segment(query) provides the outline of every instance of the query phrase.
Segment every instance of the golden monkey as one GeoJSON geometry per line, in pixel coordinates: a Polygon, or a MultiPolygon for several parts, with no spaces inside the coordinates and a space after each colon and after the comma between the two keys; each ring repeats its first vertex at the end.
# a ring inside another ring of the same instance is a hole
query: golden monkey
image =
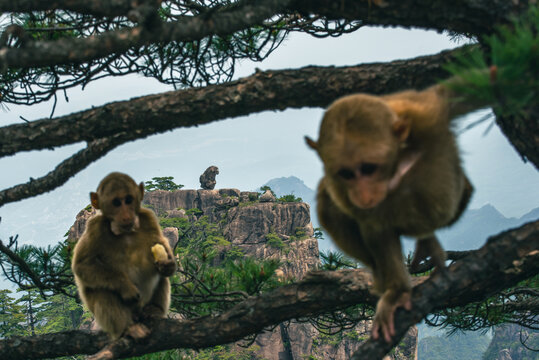
{"type": "Polygon", "coordinates": [[[374,96],[363,94],[350,95],[337,100],[327,109],[323,118],[318,142],[306,137],[307,144],[316,151],[323,162],[325,175],[320,182],[317,195],[317,211],[321,224],[344,252],[360,260],[373,271],[374,290],[381,296],[377,304],[372,333],[374,340],[382,336],[388,343],[394,335],[394,313],[397,307],[411,308],[411,284],[403,258],[400,240],[401,235],[413,236],[417,239],[412,268],[430,256],[437,268],[445,265],[445,253],[434,234],[435,229],[449,225],[458,219],[467,205],[473,190],[461,166],[455,138],[450,129],[450,119],[471,109],[468,104],[451,101],[451,92],[442,84],[420,91],[407,91],[385,96],[374,96]]]}
{"type": "Polygon", "coordinates": [[[168,240],[163,236],[156,217],[153,212],[140,206],[144,191],[143,183],[137,185],[131,177],[114,171],[101,181],[96,192],[90,192],[91,203],[93,207],[102,211],[89,220],[82,236],[75,246],[72,267],[79,293],[82,300],[93,314],[99,326],[114,339],[124,335],[139,338],[147,336],[150,332],[140,321],[150,317],[164,317],[169,309],[170,299],[170,283],[168,277],[175,273],[176,265],[168,240]]]}

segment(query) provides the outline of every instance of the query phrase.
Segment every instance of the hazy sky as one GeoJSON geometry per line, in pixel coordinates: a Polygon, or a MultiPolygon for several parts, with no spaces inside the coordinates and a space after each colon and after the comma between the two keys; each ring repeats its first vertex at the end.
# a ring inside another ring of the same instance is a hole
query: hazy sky
{"type": "MultiPolygon", "coordinates": [[[[243,190],[254,190],[272,178],[293,175],[305,181],[307,186],[314,188],[321,176],[321,164],[315,154],[305,146],[303,138],[306,134],[316,139],[323,109],[303,109],[280,112],[265,112],[245,117],[225,120],[195,128],[181,129],[122,145],[78,174],[62,187],[47,194],[1,207],[0,240],[18,232],[22,243],[46,244],[59,242],[73,222],[78,211],[89,203],[88,193],[96,188],[98,181],[111,171],[127,172],[137,181],[144,181],[156,176],[174,176],[176,182],[191,188],[199,188],[198,176],[210,165],[218,166],[217,188],[233,187],[243,190]]],[[[301,34],[294,34],[263,63],[244,63],[237,71],[237,77],[251,75],[256,67],[263,69],[295,68],[310,65],[348,65],[414,57],[458,46],[445,35],[416,30],[366,28],[336,39],[317,39],[301,34]]],[[[476,208],[490,202],[506,216],[519,216],[539,205],[539,175],[531,165],[524,164],[496,127],[484,136],[486,123],[466,133],[459,138],[462,147],[464,163],[476,189],[471,207],[476,208]]],[[[171,88],[140,76],[103,79],[92,83],[83,91],[76,89],[68,91],[69,104],[60,95],[55,116],[86,109],[113,101],[170,90],[171,88]]],[[[51,151],[31,152],[0,159],[0,185],[1,189],[44,175],[67,156],[83,147],[79,144],[51,151]]],[[[9,106],[9,111],[0,111],[0,126],[20,121],[19,115],[31,120],[48,116],[51,110],[51,103],[31,107],[9,106]]]]}

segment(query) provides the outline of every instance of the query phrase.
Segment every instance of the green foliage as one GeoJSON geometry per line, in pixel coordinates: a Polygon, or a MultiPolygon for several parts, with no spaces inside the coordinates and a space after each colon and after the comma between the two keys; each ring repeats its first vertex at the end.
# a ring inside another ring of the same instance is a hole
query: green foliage
{"type": "Polygon", "coordinates": [[[289,194],[278,198],[278,201],[281,202],[300,202],[304,201],[301,199],[303,198],[297,197],[293,194],[289,194]]]}
{"type": "Polygon", "coordinates": [[[271,247],[276,248],[281,250],[285,248],[286,245],[282,239],[274,232],[269,232],[265,237],[267,244],[271,247]]]}
{"type": "Polygon", "coordinates": [[[496,34],[483,39],[490,49],[490,53],[484,54],[477,46],[471,51],[462,54],[454,63],[447,66],[447,70],[460,77],[462,81],[449,84],[457,91],[466,96],[484,103],[493,104],[499,114],[508,115],[515,115],[534,102],[539,95],[539,36],[539,6],[531,6],[527,13],[514,20],[511,26],[498,27],[496,34]]]}
{"type": "Polygon", "coordinates": [[[519,325],[509,324],[505,324],[496,328],[494,337],[482,357],[483,360],[499,360],[501,353],[507,351],[505,358],[509,359],[528,360],[537,360],[539,356],[538,352],[539,346],[539,331],[527,328],[520,327],[519,325]]]}
{"type": "Polygon", "coordinates": [[[12,336],[25,335],[25,327],[26,317],[24,313],[24,306],[10,295],[13,293],[9,290],[0,290],[0,339],[7,338],[12,336]]]}
{"type": "MultiPolygon", "coordinates": [[[[275,287],[279,285],[275,271],[280,265],[278,260],[259,260],[246,256],[240,247],[231,245],[225,238],[222,230],[227,217],[216,223],[210,222],[208,216],[204,215],[197,218],[192,216],[189,221],[177,221],[182,224],[179,228],[180,236],[176,252],[178,257],[180,270],[178,275],[172,278],[173,287],[172,296],[173,309],[187,317],[194,317],[218,314],[247,297],[275,287]]],[[[199,212],[192,209],[186,212],[192,214],[199,212]]]]}
{"type": "Polygon", "coordinates": [[[256,352],[259,350],[259,346],[254,345],[244,348],[232,345],[222,345],[212,348],[199,350],[199,351],[179,349],[172,350],[131,358],[129,359],[146,360],[248,360],[255,359],[256,352]]]}
{"type": "Polygon", "coordinates": [[[174,183],[172,180],[175,178],[170,176],[167,177],[154,177],[150,180],[145,182],[145,190],[148,192],[159,190],[171,191],[178,190],[184,187],[184,185],[174,183]]]}
{"type": "Polygon", "coordinates": [[[466,333],[460,333],[445,337],[429,337],[422,339],[419,343],[418,348],[419,360],[460,360],[464,359],[469,360],[481,360],[483,354],[487,348],[490,342],[490,338],[486,336],[478,334],[477,332],[468,332],[466,333]]]}
{"type": "Polygon", "coordinates": [[[539,275],[522,281],[514,287],[507,289],[500,293],[496,294],[481,302],[468,304],[462,307],[455,307],[443,310],[430,315],[426,320],[427,324],[433,326],[441,326],[447,328],[450,335],[461,330],[471,331],[484,330],[496,325],[507,323],[513,323],[530,324],[530,326],[536,326],[537,322],[533,313],[528,312],[529,304],[520,309],[519,304],[527,304],[535,299],[534,295],[539,287],[539,275]]]}
{"type": "Polygon", "coordinates": [[[43,334],[68,330],[77,329],[83,318],[83,310],[81,305],[76,303],[75,299],[60,294],[49,297],[45,299],[34,289],[22,291],[18,290],[24,294],[16,298],[11,296],[11,290],[0,290],[0,338],[5,338],[13,336],[26,336],[43,334]]]}
{"type": "Polygon", "coordinates": [[[358,267],[358,263],[353,260],[340,252],[336,251],[334,252],[329,250],[325,252],[320,252],[321,268],[325,270],[331,270],[331,271],[335,270],[344,269],[353,269],[358,267]]]}
{"type": "MultiPolygon", "coordinates": [[[[71,271],[71,264],[70,259],[71,255],[72,245],[65,241],[59,242],[56,246],[39,247],[28,245],[19,246],[15,238],[8,246],[12,252],[26,263],[27,267],[34,275],[38,277],[43,285],[41,290],[43,295],[47,295],[60,292],[69,293],[63,288],[73,283],[73,277],[71,271]]],[[[0,263],[2,263],[4,268],[4,277],[13,283],[27,290],[32,289],[36,289],[33,278],[28,272],[21,268],[19,263],[12,260],[4,253],[0,253],[0,263]]]]}

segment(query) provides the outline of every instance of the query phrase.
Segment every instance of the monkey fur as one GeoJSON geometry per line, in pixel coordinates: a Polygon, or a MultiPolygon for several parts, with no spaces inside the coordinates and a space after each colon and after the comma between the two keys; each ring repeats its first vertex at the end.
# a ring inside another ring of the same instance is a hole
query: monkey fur
{"type": "Polygon", "coordinates": [[[375,339],[381,336],[389,343],[394,335],[394,313],[397,307],[411,308],[411,284],[403,258],[400,240],[401,235],[416,237],[416,249],[411,266],[413,268],[429,257],[438,268],[444,268],[446,256],[434,233],[436,229],[450,225],[458,219],[468,204],[473,189],[462,168],[455,137],[450,128],[450,119],[471,110],[469,104],[454,102],[452,92],[445,85],[437,85],[422,91],[407,91],[385,96],[375,96],[364,94],[349,95],[335,101],[324,114],[317,143],[306,136],[307,144],[317,152],[324,165],[324,175],[319,184],[317,195],[317,212],[321,224],[345,253],[361,261],[373,271],[374,289],[380,296],[374,318],[372,334],[375,339]]]}
{"type": "Polygon", "coordinates": [[[88,221],[85,231],[75,246],[72,267],[80,298],[93,314],[99,326],[114,339],[127,335],[137,339],[149,335],[149,329],[140,322],[145,319],[155,317],[165,317],[168,311],[170,302],[170,283],[168,277],[175,273],[176,265],[168,240],[163,236],[157,219],[153,212],[140,206],[144,192],[143,182],[137,185],[131,177],[114,171],[101,181],[96,192],[90,194],[92,207],[102,210],[88,221]],[[159,243],[167,254],[163,257],[155,259],[150,248],[159,243]]]}

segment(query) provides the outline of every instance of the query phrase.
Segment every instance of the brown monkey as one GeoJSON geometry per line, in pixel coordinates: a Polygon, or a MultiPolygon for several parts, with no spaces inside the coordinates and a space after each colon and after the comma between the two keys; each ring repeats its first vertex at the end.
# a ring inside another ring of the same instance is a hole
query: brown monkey
{"type": "Polygon", "coordinates": [[[149,331],[140,321],[150,317],[165,317],[170,303],[170,283],[168,277],[175,272],[176,265],[168,240],[163,236],[156,217],[153,212],[140,206],[144,191],[143,183],[137,185],[131,177],[114,171],[101,181],[96,192],[90,192],[92,206],[102,211],[89,220],[82,236],[75,246],[72,264],[72,268],[81,299],[93,314],[99,326],[114,339],[126,334],[137,339],[148,335],[149,331]]]}
{"type": "Polygon", "coordinates": [[[452,95],[445,85],[437,85],[422,91],[407,91],[381,97],[362,94],[350,95],[337,100],[327,110],[322,120],[318,143],[306,137],[307,145],[316,150],[324,164],[325,174],[319,185],[317,196],[318,206],[317,211],[321,224],[344,252],[360,260],[373,270],[375,291],[381,295],[376,310],[372,333],[376,340],[381,334],[388,343],[394,334],[394,313],[397,307],[411,308],[411,285],[401,250],[400,235],[416,236],[417,240],[412,268],[430,256],[437,267],[444,267],[445,253],[434,234],[434,230],[455,222],[466,207],[472,192],[472,187],[461,166],[455,138],[450,129],[450,119],[470,109],[467,104],[451,101],[452,95]]]}

